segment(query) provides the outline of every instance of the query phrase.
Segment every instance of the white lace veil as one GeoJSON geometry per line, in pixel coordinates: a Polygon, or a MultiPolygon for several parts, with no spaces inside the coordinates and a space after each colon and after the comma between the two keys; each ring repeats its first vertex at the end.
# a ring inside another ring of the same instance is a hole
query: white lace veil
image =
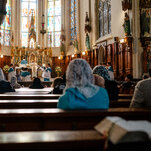
{"type": "Polygon", "coordinates": [[[93,96],[98,92],[99,88],[100,87],[95,86],[94,83],[94,79],[91,67],[90,66],[86,61],[87,60],[81,59],[76,59],[72,61],[71,61],[67,69],[66,77],[67,83],[66,81],[66,86],[65,90],[69,88],[77,88],[80,92],[81,93],[87,98],[89,98],[93,96]]]}
{"type": "Polygon", "coordinates": [[[5,80],[5,77],[3,72],[1,68],[0,69],[0,81],[3,80],[5,80]]]}

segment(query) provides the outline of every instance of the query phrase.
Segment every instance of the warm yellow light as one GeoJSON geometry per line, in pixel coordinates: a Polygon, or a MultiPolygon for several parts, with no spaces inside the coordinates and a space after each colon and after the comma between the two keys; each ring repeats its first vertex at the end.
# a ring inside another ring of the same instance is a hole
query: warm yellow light
{"type": "Polygon", "coordinates": [[[82,51],[82,55],[85,55],[87,53],[83,52],[82,51]]]}
{"type": "Polygon", "coordinates": [[[60,60],[61,58],[59,55],[58,59],[60,60]]]}
{"type": "Polygon", "coordinates": [[[124,43],[125,41],[125,39],[121,39],[120,42],[120,43],[124,43]]]}
{"type": "Polygon", "coordinates": [[[74,55],[74,53],[72,56],[73,59],[74,55]]]}
{"type": "Polygon", "coordinates": [[[1,55],[1,58],[3,58],[3,55],[1,55]]]}

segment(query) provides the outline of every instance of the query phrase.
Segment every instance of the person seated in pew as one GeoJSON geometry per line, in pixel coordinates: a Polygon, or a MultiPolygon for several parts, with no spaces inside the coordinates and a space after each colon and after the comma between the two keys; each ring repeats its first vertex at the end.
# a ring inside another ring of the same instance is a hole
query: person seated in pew
{"type": "Polygon", "coordinates": [[[16,76],[15,73],[14,69],[13,66],[14,68],[13,64],[10,64],[10,67],[8,71],[8,81],[10,82],[12,77],[16,76]]]}
{"type": "Polygon", "coordinates": [[[134,86],[134,82],[132,82],[133,78],[134,77],[130,74],[127,74],[125,78],[125,81],[119,86],[120,92],[121,93],[126,94],[130,94],[128,93],[133,94],[134,86]]]}
{"type": "Polygon", "coordinates": [[[133,96],[130,107],[151,107],[151,69],[149,69],[149,77],[150,78],[139,81],[135,87],[134,95],[133,96]]]}
{"type": "Polygon", "coordinates": [[[63,94],[63,89],[64,91],[65,85],[63,80],[64,79],[60,77],[56,77],[54,80],[52,85],[53,89],[49,94],[63,94]]]}
{"type": "Polygon", "coordinates": [[[13,89],[16,89],[21,88],[21,85],[17,83],[17,79],[14,75],[13,77],[11,77],[10,83],[13,89]]]}
{"type": "Polygon", "coordinates": [[[41,84],[41,80],[38,78],[34,78],[33,82],[31,86],[29,86],[29,88],[34,89],[43,89],[45,87],[41,84]]]}
{"type": "Polygon", "coordinates": [[[94,67],[93,72],[93,74],[96,74],[104,78],[104,80],[110,80],[110,77],[108,71],[105,67],[106,66],[101,65],[97,65],[99,66],[94,67]]]}
{"type": "Polygon", "coordinates": [[[94,78],[91,67],[90,66],[84,59],[76,59],[71,61],[67,69],[66,78],[66,85],[64,93],[59,99],[58,105],[58,108],[63,109],[71,110],[78,109],[108,109],[109,107],[109,98],[106,90],[105,89],[98,86],[94,85],[94,78]]]}
{"type": "Polygon", "coordinates": [[[110,100],[118,100],[118,95],[119,91],[117,86],[117,82],[113,80],[111,80],[109,74],[107,70],[104,66],[100,65],[98,66],[96,66],[93,70],[93,74],[95,74],[99,75],[99,76],[104,78],[105,82],[105,89],[107,90],[109,97],[110,100]]]}
{"type": "Polygon", "coordinates": [[[4,74],[1,68],[0,69],[0,93],[9,92],[15,92],[15,90],[11,87],[10,82],[6,81],[5,78],[4,74]]]}
{"type": "Polygon", "coordinates": [[[23,82],[27,81],[31,81],[31,75],[29,71],[28,72],[28,68],[26,68],[22,67],[21,74],[21,79],[23,82]]]}

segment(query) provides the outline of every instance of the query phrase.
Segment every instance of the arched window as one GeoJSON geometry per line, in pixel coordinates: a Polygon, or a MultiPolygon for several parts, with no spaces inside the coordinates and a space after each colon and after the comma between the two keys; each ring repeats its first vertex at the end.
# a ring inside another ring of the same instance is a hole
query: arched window
{"type": "Polygon", "coordinates": [[[71,37],[71,42],[75,39],[77,38],[77,7],[76,3],[77,5],[77,0],[71,0],[70,3],[70,23],[71,37]]]}
{"type": "Polygon", "coordinates": [[[47,24],[48,40],[48,47],[58,47],[60,46],[60,42],[61,28],[61,0],[48,0],[48,15],[47,24]]]}
{"type": "Polygon", "coordinates": [[[102,37],[106,35],[111,33],[111,0],[99,0],[99,36],[102,37]]]}
{"type": "Polygon", "coordinates": [[[7,0],[6,10],[7,12],[5,19],[2,25],[1,24],[1,28],[0,32],[1,36],[0,35],[1,39],[1,44],[5,46],[10,46],[11,44],[11,0],[7,0]]]}
{"type": "Polygon", "coordinates": [[[27,47],[28,45],[29,30],[31,25],[31,18],[33,14],[34,22],[34,28],[36,33],[36,29],[37,23],[36,25],[37,15],[37,0],[21,0],[21,46],[23,47],[27,47]]]}

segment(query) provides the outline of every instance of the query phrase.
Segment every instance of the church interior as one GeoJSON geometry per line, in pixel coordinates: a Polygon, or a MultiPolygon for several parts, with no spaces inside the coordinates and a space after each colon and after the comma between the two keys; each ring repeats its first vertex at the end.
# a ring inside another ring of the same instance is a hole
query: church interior
{"type": "Polygon", "coordinates": [[[151,91],[151,0],[0,0],[0,147],[2,151],[12,150],[17,151],[21,150],[26,151],[56,150],[103,151],[151,151],[151,91]]]}

